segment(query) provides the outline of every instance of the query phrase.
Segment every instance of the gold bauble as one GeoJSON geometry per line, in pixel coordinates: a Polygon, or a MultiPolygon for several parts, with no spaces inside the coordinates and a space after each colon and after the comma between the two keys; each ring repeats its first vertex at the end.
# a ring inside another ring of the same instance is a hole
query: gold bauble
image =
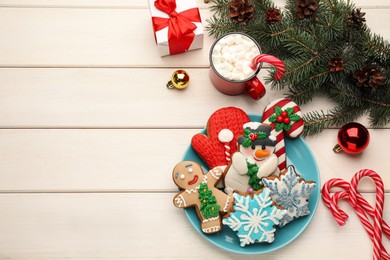
{"type": "Polygon", "coordinates": [[[189,83],[190,79],[189,75],[186,71],[182,70],[178,70],[174,71],[171,77],[171,80],[167,83],[167,87],[171,89],[174,88],[179,89],[183,89],[187,87],[189,83]]]}

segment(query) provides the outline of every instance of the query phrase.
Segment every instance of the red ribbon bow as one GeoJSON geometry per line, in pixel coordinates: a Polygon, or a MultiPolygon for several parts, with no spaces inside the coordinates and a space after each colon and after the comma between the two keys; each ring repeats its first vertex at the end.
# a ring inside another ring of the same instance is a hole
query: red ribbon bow
{"type": "Polygon", "coordinates": [[[171,55],[187,51],[189,48],[195,36],[193,31],[198,27],[192,22],[201,22],[201,20],[198,8],[192,8],[179,13],[176,12],[176,0],[156,0],[153,5],[158,9],[169,15],[169,18],[153,17],[152,19],[154,31],[158,31],[168,26],[168,36],[169,50],[171,55]]]}

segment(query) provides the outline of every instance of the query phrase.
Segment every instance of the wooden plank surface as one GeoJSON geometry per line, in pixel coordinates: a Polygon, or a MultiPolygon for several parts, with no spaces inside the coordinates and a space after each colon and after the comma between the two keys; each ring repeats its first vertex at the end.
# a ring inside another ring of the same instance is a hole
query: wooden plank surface
{"type": "MultiPolygon", "coordinates": [[[[52,7],[63,8],[122,8],[147,8],[147,1],[125,0],[61,0],[0,0],[0,6],[27,7],[38,7],[40,8],[45,7],[54,8],[52,7]]],[[[378,7],[389,6],[387,0],[355,0],[354,3],[358,6],[364,8],[374,8],[378,7]]],[[[207,4],[201,0],[197,0],[199,8],[203,9],[207,8],[212,5],[211,3],[207,4]]],[[[284,0],[275,0],[274,3],[279,6],[284,6],[284,0]]]]}
{"type": "MultiPolygon", "coordinates": [[[[223,95],[213,88],[208,76],[208,51],[214,39],[206,34],[203,49],[169,57],[159,58],[153,36],[147,1],[119,0],[0,0],[0,234],[0,259],[200,259],[242,259],[243,256],[226,252],[210,244],[194,231],[182,211],[173,207],[172,198],[177,190],[171,180],[172,168],[181,158],[189,144],[192,136],[204,127],[210,114],[220,107],[237,106],[252,114],[260,114],[269,102],[284,95],[283,91],[268,91],[266,96],[257,103],[243,95],[234,97],[223,95]],[[191,86],[184,91],[168,91],[165,85],[174,69],[185,68],[191,75],[191,86]]],[[[346,226],[340,228],[332,218],[330,213],[320,201],[316,215],[306,231],[291,244],[275,252],[262,256],[245,256],[246,259],[368,259],[372,259],[372,245],[357,217],[345,202],[340,205],[351,216],[346,226]]],[[[337,177],[349,180],[358,169],[369,168],[381,174],[385,184],[386,194],[384,219],[390,223],[390,177],[388,170],[387,148],[390,144],[389,124],[382,129],[370,129],[371,141],[366,151],[358,156],[333,153],[332,148],[336,141],[337,128],[325,130],[323,134],[305,139],[313,152],[319,166],[322,184],[331,178],[337,177]]],[[[390,7],[388,0],[353,0],[361,8],[372,31],[390,39],[390,30],[386,24],[390,7]]],[[[301,108],[305,112],[330,108],[335,105],[322,95],[301,108]]],[[[358,188],[373,205],[374,198],[374,185],[370,179],[364,179],[358,188]]],[[[211,14],[208,9],[210,5],[198,0],[204,25],[211,14]]],[[[384,245],[389,251],[390,241],[384,237],[384,245]]],[[[368,126],[368,120],[361,117],[358,121],[368,126]]],[[[284,0],[275,0],[277,6],[284,6],[284,0]]],[[[268,73],[263,70],[260,78],[268,73]]]]}
{"type": "MultiPolygon", "coordinates": [[[[220,259],[226,257],[230,259],[242,259],[243,256],[228,253],[212,245],[195,232],[182,211],[173,207],[172,202],[173,193],[157,193],[149,194],[138,193],[130,194],[0,194],[1,217],[0,258],[5,259],[142,259],[158,258],[163,259],[220,259]]],[[[319,260],[338,259],[371,259],[372,245],[357,217],[346,203],[341,203],[341,207],[350,217],[345,227],[339,227],[332,218],[330,213],[321,202],[309,227],[294,242],[279,250],[263,256],[270,259],[289,259],[293,256],[309,260],[315,259],[319,260]]],[[[245,259],[260,259],[262,255],[245,256],[245,259]]],[[[386,207],[390,208],[390,196],[386,195],[386,207]]],[[[373,194],[363,194],[370,202],[373,198],[373,194]]],[[[387,210],[384,217],[389,221],[390,216],[387,210]]],[[[390,246],[389,241],[385,239],[384,246],[390,246]]]]}
{"type": "MultiPolygon", "coordinates": [[[[36,68],[32,69],[4,68],[0,70],[0,109],[5,112],[0,113],[0,128],[171,128],[203,128],[212,113],[221,107],[234,106],[238,107],[250,114],[261,114],[267,104],[277,98],[284,97],[285,91],[277,91],[271,90],[267,86],[267,93],[260,101],[254,102],[248,95],[228,96],[221,93],[213,87],[208,75],[208,69],[187,69],[191,79],[189,87],[183,91],[169,90],[165,86],[174,70],[169,68],[153,69],[140,68],[128,69],[77,69],[73,68],[65,69],[54,69],[36,68]]],[[[323,96],[318,96],[313,101],[300,107],[304,113],[316,110],[327,110],[337,105],[323,96]]],[[[369,123],[365,116],[358,120],[368,127],[369,123]]],[[[261,70],[260,79],[267,75],[267,70],[261,70]]]]}
{"type": "MultiPolygon", "coordinates": [[[[182,54],[162,58],[158,55],[153,36],[149,9],[103,9],[35,8],[0,8],[0,33],[2,37],[0,44],[0,67],[209,67],[208,51],[214,39],[206,35],[203,49],[182,54]]],[[[367,9],[366,14],[367,24],[377,33],[388,39],[390,38],[390,30],[383,23],[383,18],[389,13],[389,9],[367,9]]],[[[211,15],[208,9],[202,9],[201,14],[204,26],[206,26],[206,21],[211,15]]]]}
{"type": "MultiPolygon", "coordinates": [[[[0,176],[0,192],[75,192],[124,191],[151,192],[162,191],[167,192],[176,190],[171,178],[171,173],[174,166],[180,161],[194,134],[201,129],[132,129],[112,130],[108,129],[72,130],[59,130],[35,129],[21,130],[0,130],[0,166],[2,170],[0,176]]],[[[306,139],[313,152],[319,167],[322,184],[331,178],[338,177],[349,181],[355,172],[363,168],[373,169],[382,175],[384,181],[387,185],[385,190],[390,191],[390,176],[385,162],[388,156],[382,144],[384,136],[388,130],[371,130],[371,144],[363,154],[356,156],[352,156],[345,154],[336,154],[331,150],[336,142],[337,130],[327,130],[320,136],[306,139]]],[[[369,179],[360,185],[362,191],[374,191],[375,187],[369,179]]]]}

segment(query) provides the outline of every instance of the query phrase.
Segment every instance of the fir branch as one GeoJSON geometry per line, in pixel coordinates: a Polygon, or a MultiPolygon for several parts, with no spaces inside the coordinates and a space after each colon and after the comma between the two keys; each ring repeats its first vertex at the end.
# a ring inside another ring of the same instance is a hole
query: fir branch
{"type": "Polygon", "coordinates": [[[314,111],[306,115],[305,134],[309,135],[321,132],[324,128],[349,122],[366,112],[373,127],[386,125],[390,120],[390,47],[389,42],[378,35],[372,34],[365,23],[354,23],[351,17],[356,9],[355,5],[349,0],[318,0],[319,4],[318,8],[312,16],[308,16],[303,19],[296,12],[297,0],[286,0],[285,8],[282,12],[282,20],[275,24],[268,23],[266,17],[267,9],[276,7],[271,0],[251,0],[255,4],[254,17],[246,25],[234,23],[229,17],[228,0],[214,0],[215,7],[210,8],[215,15],[208,20],[209,24],[208,30],[210,35],[218,36],[230,32],[238,31],[246,33],[253,37],[261,46],[264,53],[270,53],[282,60],[285,64],[286,71],[284,77],[279,81],[272,80],[276,70],[272,68],[266,80],[271,85],[271,89],[283,89],[287,86],[289,91],[288,97],[300,104],[308,103],[317,93],[325,93],[333,100],[337,102],[337,106],[325,113],[314,111]],[[359,79],[371,82],[365,86],[372,86],[371,88],[357,87],[354,78],[359,77],[354,75],[367,65],[377,66],[383,78],[379,85],[369,79],[359,79]],[[338,71],[330,71],[329,61],[334,58],[338,58],[343,61],[342,69],[338,71]]]}
{"type": "Polygon", "coordinates": [[[326,114],[322,109],[320,112],[316,111],[309,112],[303,116],[305,124],[304,123],[305,128],[304,129],[303,136],[308,136],[317,134],[321,132],[326,128],[328,128],[331,126],[340,126],[344,124],[357,119],[361,115],[366,111],[358,107],[339,106],[329,110],[326,114]]]}
{"type": "Polygon", "coordinates": [[[385,108],[390,109],[390,102],[387,103],[376,100],[371,99],[369,93],[365,93],[359,90],[358,90],[356,86],[352,86],[357,90],[351,92],[351,88],[345,87],[341,88],[334,85],[331,88],[329,93],[332,98],[335,99],[341,103],[345,103],[350,102],[354,105],[359,106],[363,106],[366,104],[370,104],[378,106],[385,108]],[[346,90],[349,89],[349,91],[346,90]]]}
{"type": "Polygon", "coordinates": [[[287,71],[286,70],[285,76],[286,76],[308,65],[314,61],[315,61],[315,59],[319,57],[319,54],[315,55],[317,56],[314,56],[308,60],[296,67],[291,70],[287,71]]]}

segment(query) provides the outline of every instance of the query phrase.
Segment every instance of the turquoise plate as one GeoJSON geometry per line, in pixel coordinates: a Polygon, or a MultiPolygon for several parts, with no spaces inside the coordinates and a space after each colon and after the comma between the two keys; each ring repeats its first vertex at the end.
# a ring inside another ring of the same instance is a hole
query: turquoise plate
{"type": "MultiPolygon", "coordinates": [[[[307,216],[296,219],[282,228],[277,229],[274,243],[259,243],[241,247],[236,233],[226,226],[224,226],[221,232],[210,235],[206,235],[201,231],[199,219],[194,208],[190,208],[184,209],[186,215],[192,225],[200,235],[216,246],[231,252],[242,254],[261,254],[270,252],[281,248],[290,243],[302,233],[308,225],[313,217],[319,202],[320,194],[320,180],[319,171],[314,157],[310,149],[301,137],[293,140],[286,140],[285,145],[286,145],[287,161],[287,165],[294,165],[298,173],[307,180],[315,181],[317,185],[313,191],[309,199],[309,208],[311,213],[307,216]]],[[[188,160],[198,162],[205,170],[209,169],[196,153],[190,144],[183,157],[182,160],[188,160]]],[[[255,115],[250,115],[250,120],[260,122],[262,117],[255,115]]]]}

